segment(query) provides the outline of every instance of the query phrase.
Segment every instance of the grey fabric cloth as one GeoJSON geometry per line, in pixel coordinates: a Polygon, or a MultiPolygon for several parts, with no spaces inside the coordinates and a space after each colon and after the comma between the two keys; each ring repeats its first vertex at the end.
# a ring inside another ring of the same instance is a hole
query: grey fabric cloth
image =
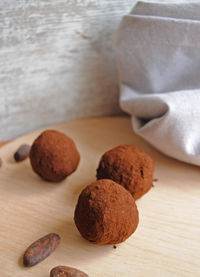
{"type": "Polygon", "coordinates": [[[200,3],[182,3],[179,1],[176,3],[152,3],[138,2],[130,14],[124,17],[121,23],[117,34],[115,47],[119,73],[121,92],[120,99],[120,103],[123,110],[131,114],[134,130],[156,148],[166,154],[177,159],[193,164],[200,165],[200,3]]]}

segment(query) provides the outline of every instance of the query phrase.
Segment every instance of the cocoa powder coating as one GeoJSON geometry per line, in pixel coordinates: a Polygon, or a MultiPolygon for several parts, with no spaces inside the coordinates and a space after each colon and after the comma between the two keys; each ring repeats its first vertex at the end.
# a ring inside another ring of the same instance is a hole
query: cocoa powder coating
{"type": "Polygon", "coordinates": [[[84,238],[96,244],[116,244],[125,241],[136,229],[139,221],[138,212],[135,202],[130,193],[121,186],[113,181],[104,179],[105,180],[99,180],[87,186],[80,194],[76,208],[74,217],[75,223],[79,231],[84,238]]]}
{"type": "Polygon", "coordinates": [[[111,179],[121,185],[129,191],[135,199],[139,198],[144,194],[151,188],[153,180],[154,168],[154,163],[151,157],[143,151],[138,149],[132,145],[120,145],[106,152],[101,158],[99,165],[97,169],[97,179],[111,179]]]}
{"type": "Polygon", "coordinates": [[[58,182],[64,179],[76,170],[80,159],[80,156],[73,140],[64,134],[58,131],[52,130],[45,130],[33,143],[30,152],[30,157],[31,165],[34,171],[44,179],[48,181],[58,182]]]}

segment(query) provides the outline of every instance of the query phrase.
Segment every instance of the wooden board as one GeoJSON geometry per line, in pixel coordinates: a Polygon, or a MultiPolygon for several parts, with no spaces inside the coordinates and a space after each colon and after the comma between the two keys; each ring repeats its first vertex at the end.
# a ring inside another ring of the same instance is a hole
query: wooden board
{"type": "Polygon", "coordinates": [[[1,148],[0,155],[3,160],[3,166],[0,170],[1,179],[0,186],[0,276],[5,277],[36,277],[47,277],[51,268],[58,265],[67,265],[76,267],[86,272],[92,277],[105,277],[180,276],[200,276],[200,179],[199,168],[175,161],[159,153],[140,138],[133,134],[130,119],[123,117],[116,118],[104,118],[75,121],[52,127],[69,135],[74,139],[81,154],[81,161],[77,171],[67,179],[59,184],[54,184],[43,181],[31,170],[29,160],[16,164],[13,159],[13,154],[18,146],[22,143],[32,143],[33,139],[38,136],[41,130],[17,139],[1,148]],[[104,246],[96,246],[82,239],[74,224],[73,219],[74,208],[79,194],[84,187],[95,179],[95,172],[101,155],[107,150],[121,143],[134,144],[150,154],[156,162],[156,169],[155,176],[158,180],[148,194],[137,201],[140,215],[140,222],[137,231],[126,242],[119,245],[114,249],[112,245],[104,246]],[[22,255],[27,246],[35,240],[50,232],[56,232],[61,235],[62,241],[58,249],[43,262],[31,268],[23,268],[22,263],[22,255]]]}

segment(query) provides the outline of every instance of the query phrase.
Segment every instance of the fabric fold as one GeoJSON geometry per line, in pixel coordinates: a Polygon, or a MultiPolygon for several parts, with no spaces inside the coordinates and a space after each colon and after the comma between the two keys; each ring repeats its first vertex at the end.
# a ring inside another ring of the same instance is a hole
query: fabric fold
{"type": "Polygon", "coordinates": [[[129,15],[125,16],[121,23],[117,34],[115,47],[120,79],[120,102],[121,108],[132,116],[133,127],[136,132],[159,150],[164,153],[179,160],[198,165],[200,165],[200,132],[199,128],[200,122],[200,11],[200,3],[180,3],[166,4],[138,2],[129,15]]]}

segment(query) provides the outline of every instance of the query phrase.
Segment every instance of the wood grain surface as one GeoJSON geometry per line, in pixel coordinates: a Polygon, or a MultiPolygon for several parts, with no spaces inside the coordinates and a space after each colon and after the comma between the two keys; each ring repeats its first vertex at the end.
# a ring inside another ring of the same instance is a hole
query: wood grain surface
{"type": "Polygon", "coordinates": [[[120,110],[118,102],[118,82],[113,50],[113,38],[123,15],[127,13],[133,5],[134,0],[55,0],[31,0],[27,1],[21,0],[0,0],[0,7],[0,119],[0,141],[9,139],[39,127],[82,117],[105,115],[119,114],[120,110]]]}
{"type": "Polygon", "coordinates": [[[64,265],[76,267],[86,272],[92,277],[174,277],[200,277],[200,179],[199,168],[173,160],[159,153],[132,132],[130,119],[121,117],[117,118],[104,118],[70,122],[52,127],[69,135],[74,139],[81,154],[81,161],[77,171],[60,184],[54,184],[43,181],[32,171],[28,160],[16,164],[13,159],[13,154],[18,146],[22,143],[31,143],[39,134],[41,130],[17,139],[1,148],[0,155],[3,160],[3,165],[0,171],[1,176],[0,193],[0,276],[5,277],[42,277],[49,276],[50,269],[58,265],[64,265]],[[104,246],[93,245],[81,237],[74,224],[73,219],[74,208],[81,190],[95,179],[96,168],[101,155],[107,150],[121,143],[134,144],[151,155],[155,161],[156,165],[155,176],[158,180],[147,194],[137,201],[140,217],[140,223],[135,233],[125,242],[119,245],[114,249],[112,245],[104,246]],[[31,268],[23,268],[21,258],[25,250],[30,243],[50,232],[56,232],[62,237],[61,243],[57,250],[43,262],[31,268]]]}

